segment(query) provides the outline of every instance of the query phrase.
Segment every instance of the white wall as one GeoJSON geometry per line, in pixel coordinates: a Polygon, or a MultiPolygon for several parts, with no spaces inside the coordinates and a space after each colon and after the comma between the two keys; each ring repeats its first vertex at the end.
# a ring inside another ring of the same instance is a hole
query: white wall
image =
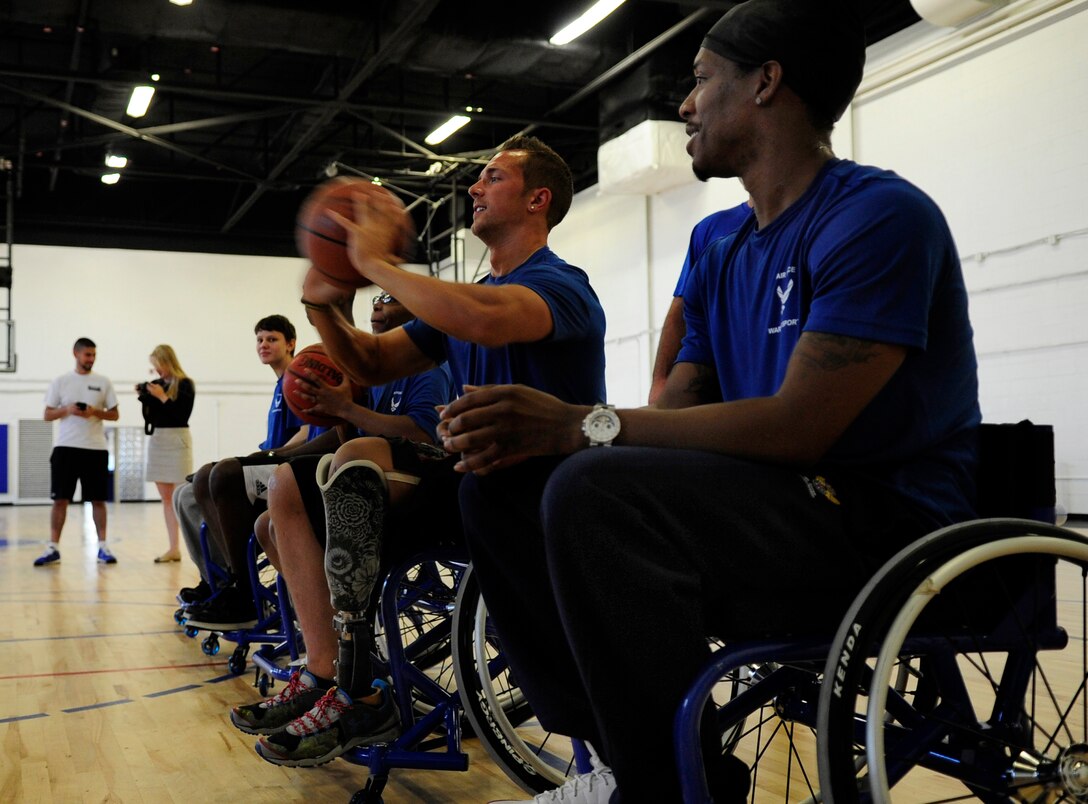
{"type": "MultiPolygon", "coordinates": [[[[920,24],[870,49],[865,81],[852,109],[836,129],[834,149],[841,156],[894,169],[932,195],[944,209],[965,261],[979,356],[983,414],[988,421],[1031,419],[1056,426],[1059,494],[1073,512],[1088,513],[1088,426],[1079,415],[1088,387],[1088,324],[1080,310],[1088,300],[1088,65],[1082,44],[1088,40],[1088,0],[1016,0],[988,17],[955,31],[920,24]]],[[[193,422],[198,461],[249,450],[261,437],[272,375],[252,355],[252,324],[265,313],[282,311],[300,327],[300,346],[316,339],[297,302],[301,261],[215,256],[16,247],[14,303],[20,364],[17,375],[0,375],[0,423],[22,416],[40,417],[45,382],[71,366],[70,345],[82,333],[99,341],[99,366],[123,392],[146,373],[146,355],[157,342],[172,342],[199,389],[193,422]]],[[[607,312],[608,397],[619,405],[639,405],[645,401],[656,338],[684,255],[691,226],[707,213],[739,203],[747,196],[736,180],[692,181],[652,196],[601,195],[594,188],[579,194],[568,217],[550,238],[555,252],[588,272],[607,312]]],[[[139,412],[132,394],[122,399],[123,423],[139,424],[139,412]]],[[[473,267],[481,251],[466,237],[467,262],[473,267]]]]}
{"type": "MultiPolygon", "coordinates": [[[[285,314],[298,330],[297,349],[318,340],[298,302],[304,262],[300,259],[264,258],[224,255],[26,246],[15,244],[12,256],[14,275],[12,298],[18,371],[0,375],[0,424],[43,417],[45,391],[51,379],[73,368],[72,344],[84,335],[97,342],[96,370],[110,378],[119,394],[120,425],[143,427],[133,384],[149,379],[148,353],[159,343],[172,344],[184,368],[196,381],[197,395],[191,420],[196,465],[227,455],[252,453],[265,436],[265,419],[275,378],[273,372],[257,360],[253,327],[260,318],[273,313],[285,314]]],[[[17,481],[15,433],[10,440],[9,487],[17,481]]],[[[359,296],[368,303],[370,294],[363,290],[359,296]]],[[[14,498],[15,487],[0,500],[14,498]]]]}
{"type": "MultiPolygon", "coordinates": [[[[907,73],[903,78],[859,96],[853,107],[857,161],[889,166],[927,191],[944,210],[963,258],[980,367],[980,398],[984,419],[997,422],[1025,419],[1054,425],[1059,498],[1074,512],[1088,513],[1088,426],[1082,413],[1088,380],[1088,166],[1088,3],[1020,2],[1007,8],[1008,29],[907,73]]],[[[909,44],[887,54],[875,67],[892,64],[911,50],[909,44]]]]}

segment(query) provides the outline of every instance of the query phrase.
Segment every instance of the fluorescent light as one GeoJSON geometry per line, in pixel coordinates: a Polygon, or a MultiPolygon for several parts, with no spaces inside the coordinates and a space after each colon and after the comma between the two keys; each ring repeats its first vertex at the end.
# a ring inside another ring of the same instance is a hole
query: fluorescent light
{"type": "Polygon", "coordinates": [[[155,87],[143,85],[134,87],[131,97],[126,110],[126,114],[132,117],[142,117],[147,111],[155,91],[155,87]]]}
{"type": "Polygon", "coordinates": [[[108,167],[118,169],[124,169],[127,165],[127,157],[121,155],[107,154],[105,158],[105,165],[108,167]]]}
{"type": "Polygon", "coordinates": [[[191,4],[194,0],[170,0],[170,4],[171,3],[178,6],[186,6],[191,4]]]}
{"type": "Polygon", "coordinates": [[[110,185],[117,184],[119,181],[121,176],[120,173],[110,173],[101,175],[100,179],[103,184],[110,185]]]}
{"type": "Polygon", "coordinates": [[[471,118],[464,115],[454,115],[448,120],[425,137],[424,142],[429,145],[435,145],[440,143],[469,122],[471,118]]]}
{"type": "Polygon", "coordinates": [[[625,0],[599,0],[579,17],[552,37],[549,41],[554,45],[565,45],[595,26],[622,4],[625,0]]]}

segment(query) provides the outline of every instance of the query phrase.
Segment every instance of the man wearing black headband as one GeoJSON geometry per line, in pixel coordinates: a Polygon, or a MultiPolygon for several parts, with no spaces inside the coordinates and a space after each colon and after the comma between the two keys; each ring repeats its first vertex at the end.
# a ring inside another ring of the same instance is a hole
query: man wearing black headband
{"type": "MultiPolygon", "coordinates": [[[[447,450],[463,452],[462,468],[482,475],[531,454],[571,454],[552,474],[542,498],[540,532],[511,534],[479,526],[502,501],[486,497],[472,474],[461,484],[466,530],[480,584],[500,633],[533,622],[533,642],[507,654],[524,689],[538,690],[542,674],[551,673],[553,687],[530,697],[534,711],[548,729],[591,739],[610,768],[571,783],[561,800],[589,804],[680,801],[671,726],[679,702],[708,656],[707,635],[737,640],[767,635],[830,634],[869,574],[902,545],[938,527],[972,517],[978,422],[977,371],[960,262],[942,213],[926,195],[893,173],[834,158],[829,133],[859,85],[864,59],[863,26],[845,7],[802,0],[750,0],[733,8],[711,29],[694,61],[695,86],[681,107],[694,171],[701,178],[738,176],[751,196],[755,213],[736,233],[709,246],[693,267],[683,293],[687,333],[663,394],[653,408],[606,412],[562,403],[532,390],[506,386],[471,392],[446,408],[440,426],[447,450]],[[510,557],[511,543],[540,538],[547,561],[530,565],[510,557]]],[[[707,769],[718,804],[740,800],[748,784],[744,770],[717,758],[707,769]]],[[[721,745],[708,733],[706,754],[718,758],[721,745]]]]}

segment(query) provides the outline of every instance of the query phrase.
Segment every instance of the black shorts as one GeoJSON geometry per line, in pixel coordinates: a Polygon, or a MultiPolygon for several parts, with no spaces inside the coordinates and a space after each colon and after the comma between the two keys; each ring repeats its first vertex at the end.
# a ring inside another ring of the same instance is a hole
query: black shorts
{"type": "MultiPolygon", "coordinates": [[[[413,442],[403,438],[388,438],[396,472],[413,475],[420,478],[409,503],[390,510],[385,533],[398,533],[398,537],[386,540],[386,550],[403,556],[401,549],[391,548],[394,543],[406,549],[417,550],[425,547],[463,544],[462,528],[458,499],[458,490],[463,475],[452,468],[459,458],[432,445],[413,442]]],[[[317,540],[324,547],[326,539],[326,524],[323,498],[317,485],[316,471],[321,455],[305,455],[291,458],[289,462],[317,540]]]]}
{"type": "Polygon", "coordinates": [[[51,474],[51,499],[73,501],[77,480],[81,488],[81,497],[83,501],[104,501],[108,499],[109,484],[108,451],[68,447],[54,447],[50,456],[51,474]]]}

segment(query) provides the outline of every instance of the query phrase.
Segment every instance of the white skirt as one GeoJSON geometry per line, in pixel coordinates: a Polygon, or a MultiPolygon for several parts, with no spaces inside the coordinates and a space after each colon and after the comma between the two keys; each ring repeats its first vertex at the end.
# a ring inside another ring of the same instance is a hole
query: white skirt
{"type": "Polygon", "coordinates": [[[192,443],[190,429],[186,427],[156,429],[147,441],[147,455],[145,471],[145,479],[149,482],[181,483],[192,471],[192,443]]]}

